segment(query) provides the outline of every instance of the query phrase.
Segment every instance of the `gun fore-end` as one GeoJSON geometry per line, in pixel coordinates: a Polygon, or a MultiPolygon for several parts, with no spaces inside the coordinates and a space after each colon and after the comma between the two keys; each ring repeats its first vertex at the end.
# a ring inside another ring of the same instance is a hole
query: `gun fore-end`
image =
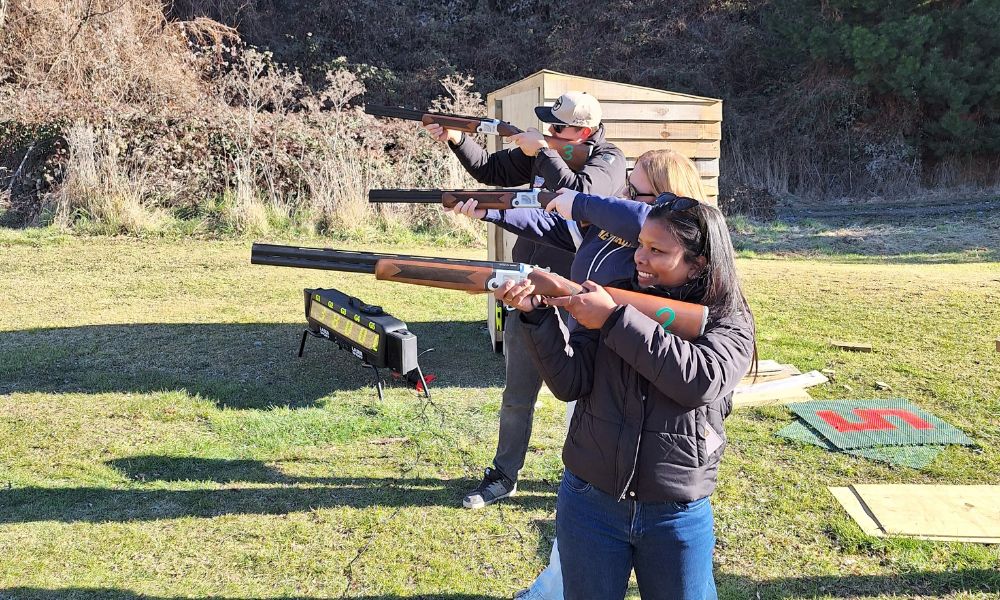
{"type": "Polygon", "coordinates": [[[528,276],[529,281],[535,286],[535,292],[540,295],[547,297],[557,297],[570,296],[579,293],[583,288],[578,284],[557,274],[544,269],[534,268],[528,276]]]}
{"type": "Polygon", "coordinates": [[[448,265],[431,261],[382,259],[378,262],[375,269],[376,279],[446,289],[460,290],[470,292],[487,292],[495,290],[505,281],[509,279],[519,281],[525,277],[526,273],[523,266],[517,271],[484,266],[448,265]]]}
{"type": "Polygon", "coordinates": [[[424,125],[435,123],[446,129],[461,131],[468,134],[480,134],[510,136],[523,132],[509,123],[494,119],[465,117],[432,113],[427,113],[422,116],[421,121],[424,125]]]}
{"type": "Polygon", "coordinates": [[[441,202],[444,207],[449,209],[453,208],[460,202],[466,202],[473,199],[477,201],[477,208],[501,210],[511,208],[516,192],[503,191],[473,190],[466,191],[450,191],[442,192],[441,197],[441,202]]]}
{"type": "Polygon", "coordinates": [[[469,119],[431,114],[424,114],[420,120],[424,125],[433,124],[437,124],[446,129],[454,130],[469,134],[479,133],[479,129],[481,121],[473,119],[469,119]]]}

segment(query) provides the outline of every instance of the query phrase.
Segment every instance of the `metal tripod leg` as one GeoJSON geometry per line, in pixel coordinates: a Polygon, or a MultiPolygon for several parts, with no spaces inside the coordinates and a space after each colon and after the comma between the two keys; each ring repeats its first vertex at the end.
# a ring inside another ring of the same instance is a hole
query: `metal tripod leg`
{"type": "Polygon", "coordinates": [[[416,366],[416,370],[418,373],[420,382],[423,388],[426,399],[430,399],[429,387],[427,382],[425,379],[419,364],[416,366]]]}
{"type": "Polygon", "coordinates": [[[305,329],[302,334],[299,351],[298,352],[298,357],[303,357],[304,348],[306,341],[307,337],[312,333],[310,329],[305,329]]]}
{"type": "Polygon", "coordinates": [[[383,392],[384,384],[383,380],[380,375],[378,368],[366,362],[363,362],[363,367],[372,369],[374,373],[375,379],[375,385],[379,398],[380,402],[384,401],[384,397],[383,392]]]}

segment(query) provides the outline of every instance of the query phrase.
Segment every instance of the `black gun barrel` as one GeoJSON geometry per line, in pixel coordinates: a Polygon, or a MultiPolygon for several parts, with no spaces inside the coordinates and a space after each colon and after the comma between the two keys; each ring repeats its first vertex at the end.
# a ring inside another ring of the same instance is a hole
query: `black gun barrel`
{"type": "Polygon", "coordinates": [[[429,111],[423,111],[415,109],[410,109],[402,107],[394,107],[379,105],[365,105],[364,113],[380,117],[397,118],[407,120],[421,121],[425,114],[444,117],[449,117],[481,121],[488,120],[484,117],[429,111]]]}
{"type": "Polygon", "coordinates": [[[269,244],[253,243],[251,254],[251,264],[305,268],[374,274],[378,260],[414,260],[442,264],[488,267],[496,269],[516,270],[520,267],[520,263],[514,263],[420,256],[384,253],[374,253],[324,248],[316,248],[269,244]]]}
{"type": "Polygon", "coordinates": [[[400,107],[394,107],[374,105],[365,105],[365,113],[375,116],[382,117],[395,118],[420,121],[426,112],[400,107]]]}
{"type": "Polygon", "coordinates": [[[252,247],[251,256],[251,263],[265,265],[320,269],[373,274],[378,258],[363,253],[316,248],[309,248],[255,243],[252,247]]]}
{"type": "Polygon", "coordinates": [[[345,262],[329,261],[324,261],[268,256],[252,256],[251,264],[316,269],[371,274],[375,272],[375,265],[369,265],[345,262]]]}
{"type": "Polygon", "coordinates": [[[442,201],[442,194],[450,190],[403,189],[373,189],[369,191],[368,199],[372,203],[438,203],[442,201]]]}

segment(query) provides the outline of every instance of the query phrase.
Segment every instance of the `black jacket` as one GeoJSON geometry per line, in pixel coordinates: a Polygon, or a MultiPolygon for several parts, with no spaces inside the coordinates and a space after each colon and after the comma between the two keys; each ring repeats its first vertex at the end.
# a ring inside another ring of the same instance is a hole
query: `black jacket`
{"type": "Polygon", "coordinates": [[[578,400],[563,451],[563,462],[570,471],[609,495],[646,502],[688,502],[710,495],[715,488],[718,467],[725,447],[723,420],[732,410],[732,391],[747,371],[753,354],[752,325],[746,315],[718,318],[710,315],[705,334],[689,343],[662,329],[660,325],[631,306],[619,306],[600,331],[579,328],[570,334],[568,346],[554,309],[542,309],[520,315],[532,343],[527,345],[549,389],[562,401],[578,400]]]}
{"type": "MultiPolygon", "coordinates": [[[[554,191],[564,187],[595,195],[615,196],[624,190],[626,183],[626,161],[622,151],[605,139],[605,131],[602,124],[584,143],[593,146],[589,159],[579,172],[572,171],[555,150],[545,148],[532,158],[518,148],[506,149],[490,154],[464,134],[459,144],[450,146],[467,172],[480,183],[494,186],[511,187],[529,184],[534,185],[537,177],[542,180],[541,187],[554,191]]],[[[544,245],[519,237],[512,250],[513,261],[550,268],[561,275],[569,277],[573,253],[544,245]]]]}

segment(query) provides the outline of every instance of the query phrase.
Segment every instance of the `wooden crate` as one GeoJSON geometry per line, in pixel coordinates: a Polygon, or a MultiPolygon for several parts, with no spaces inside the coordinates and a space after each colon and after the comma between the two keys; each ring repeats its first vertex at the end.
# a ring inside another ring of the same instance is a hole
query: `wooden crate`
{"type": "MultiPolygon", "coordinates": [[[[487,95],[487,108],[489,117],[511,122],[522,129],[534,127],[544,131],[544,126],[534,114],[534,108],[542,104],[551,104],[566,91],[584,91],[596,97],[601,103],[607,139],[622,149],[630,167],[638,156],[649,150],[670,149],[678,151],[694,161],[710,199],[717,200],[721,138],[722,100],[564,74],[547,70],[543,70],[487,95]]],[[[488,240],[488,255],[491,260],[511,261],[511,249],[517,237],[491,225],[488,240]]],[[[490,295],[488,303],[488,327],[495,349],[500,351],[502,325],[497,304],[490,295]]],[[[502,137],[490,136],[487,150],[494,152],[504,147],[502,137]]]]}

